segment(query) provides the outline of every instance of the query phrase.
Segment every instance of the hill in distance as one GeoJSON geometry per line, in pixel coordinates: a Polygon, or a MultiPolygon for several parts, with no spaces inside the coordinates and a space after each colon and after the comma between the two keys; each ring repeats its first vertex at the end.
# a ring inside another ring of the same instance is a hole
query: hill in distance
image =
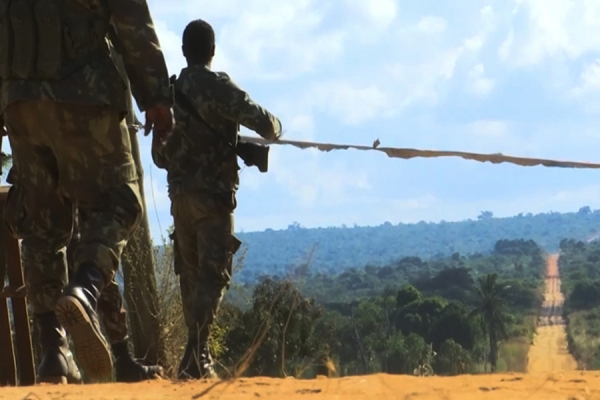
{"type": "Polygon", "coordinates": [[[455,253],[463,255],[490,253],[497,241],[503,239],[532,239],[548,252],[557,251],[561,240],[566,238],[584,241],[595,240],[600,230],[600,210],[592,210],[586,205],[576,212],[562,213],[552,212],[536,214],[522,214],[506,218],[495,218],[492,212],[483,211],[476,220],[453,222],[397,224],[386,222],[379,226],[353,227],[304,228],[295,222],[284,230],[267,229],[260,232],[243,232],[235,234],[244,243],[236,255],[237,260],[243,259],[243,268],[236,276],[237,282],[255,282],[260,276],[268,275],[286,276],[293,270],[309,262],[308,273],[337,274],[351,268],[361,268],[367,265],[378,266],[388,265],[408,256],[414,256],[426,259],[446,257],[455,253]]]}

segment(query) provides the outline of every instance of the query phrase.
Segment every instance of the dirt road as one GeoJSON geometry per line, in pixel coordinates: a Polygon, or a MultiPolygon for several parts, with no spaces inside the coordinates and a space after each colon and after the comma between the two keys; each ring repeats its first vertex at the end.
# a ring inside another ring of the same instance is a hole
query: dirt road
{"type": "Polygon", "coordinates": [[[529,356],[529,372],[524,374],[465,375],[454,377],[420,377],[382,374],[334,379],[299,380],[258,378],[237,380],[232,382],[206,381],[187,383],[164,381],[146,382],[138,384],[122,384],[43,386],[15,388],[0,388],[0,400],[77,399],[85,400],[180,399],[221,399],[225,400],[270,399],[303,400],[322,399],[335,400],[350,399],[365,400],[374,398],[389,399],[428,399],[461,400],[510,399],[577,400],[600,399],[600,374],[594,371],[588,372],[575,371],[576,364],[566,351],[564,323],[561,317],[562,300],[557,264],[557,256],[551,256],[548,260],[545,301],[537,336],[529,356]]]}
{"type": "Polygon", "coordinates": [[[600,398],[600,374],[593,372],[573,372],[557,374],[508,374],[447,377],[419,377],[396,375],[375,375],[344,378],[307,380],[254,378],[237,380],[229,385],[225,383],[212,388],[211,382],[177,383],[167,381],[132,384],[41,386],[30,388],[0,388],[0,400],[78,399],[83,400],[156,400],[185,399],[236,400],[259,399],[311,400],[316,399],[329,400],[408,399],[478,400],[497,399],[584,400],[600,398]]]}
{"type": "Polygon", "coordinates": [[[546,286],[542,309],[542,313],[539,318],[534,344],[530,347],[528,365],[528,372],[549,372],[572,371],[577,369],[577,364],[575,360],[569,353],[567,349],[565,326],[565,322],[562,316],[562,307],[564,299],[560,289],[561,284],[558,267],[558,255],[554,254],[547,257],[546,286]]]}

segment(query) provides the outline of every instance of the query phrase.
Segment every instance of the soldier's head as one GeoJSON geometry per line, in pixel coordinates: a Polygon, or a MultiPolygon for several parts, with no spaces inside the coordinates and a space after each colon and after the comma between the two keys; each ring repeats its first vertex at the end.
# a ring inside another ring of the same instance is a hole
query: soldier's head
{"type": "Polygon", "coordinates": [[[211,25],[200,18],[189,23],[184,30],[182,41],[183,43],[182,48],[183,54],[187,61],[188,65],[206,65],[210,66],[215,53],[215,34],[211,25]]]}

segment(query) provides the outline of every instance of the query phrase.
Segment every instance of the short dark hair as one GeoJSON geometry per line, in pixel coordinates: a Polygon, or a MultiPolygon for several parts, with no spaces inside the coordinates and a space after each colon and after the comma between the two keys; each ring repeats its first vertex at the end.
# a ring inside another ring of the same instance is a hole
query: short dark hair
{"type": "Polygon", "coordinates": [[[188,24],[184,30],[182,39],[183,45],[183,52],[188,61],[195,63],[208,63],[211,59],[213,55],[213,51],[215,44],[215,34],[211,25],[205,21],[200,19],[196,19],[188,24]]]}

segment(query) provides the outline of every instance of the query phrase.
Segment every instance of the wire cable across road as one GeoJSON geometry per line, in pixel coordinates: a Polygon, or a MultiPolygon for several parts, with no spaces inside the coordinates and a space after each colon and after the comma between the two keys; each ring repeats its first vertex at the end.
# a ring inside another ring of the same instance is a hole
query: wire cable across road
{"type": "Polygon", "coordinates": [[[242,140],[259,144],[278,145],[290,145],[302,149],[313,148],[326,152],[334,150],[345,150],[352,149],[366,151],[377,151],[385,153],[388,157],[395,158],[409,159],[414,158],[459,157],[464,159],[482,162],[489,162],[494,164],[505,163],[509,163],[521,166],[537,166],[567,168],[590,169],[600,169],[600,164],[587,162],[565,161],[546,159],[510,156],[499,153],[486,154],[456,151],[424,150],[406,148],[378,147],[379,141],[377,141],[371,146],[326,143],[286,140],[271,141],[257,137],[241,136],[242,140]]]}

